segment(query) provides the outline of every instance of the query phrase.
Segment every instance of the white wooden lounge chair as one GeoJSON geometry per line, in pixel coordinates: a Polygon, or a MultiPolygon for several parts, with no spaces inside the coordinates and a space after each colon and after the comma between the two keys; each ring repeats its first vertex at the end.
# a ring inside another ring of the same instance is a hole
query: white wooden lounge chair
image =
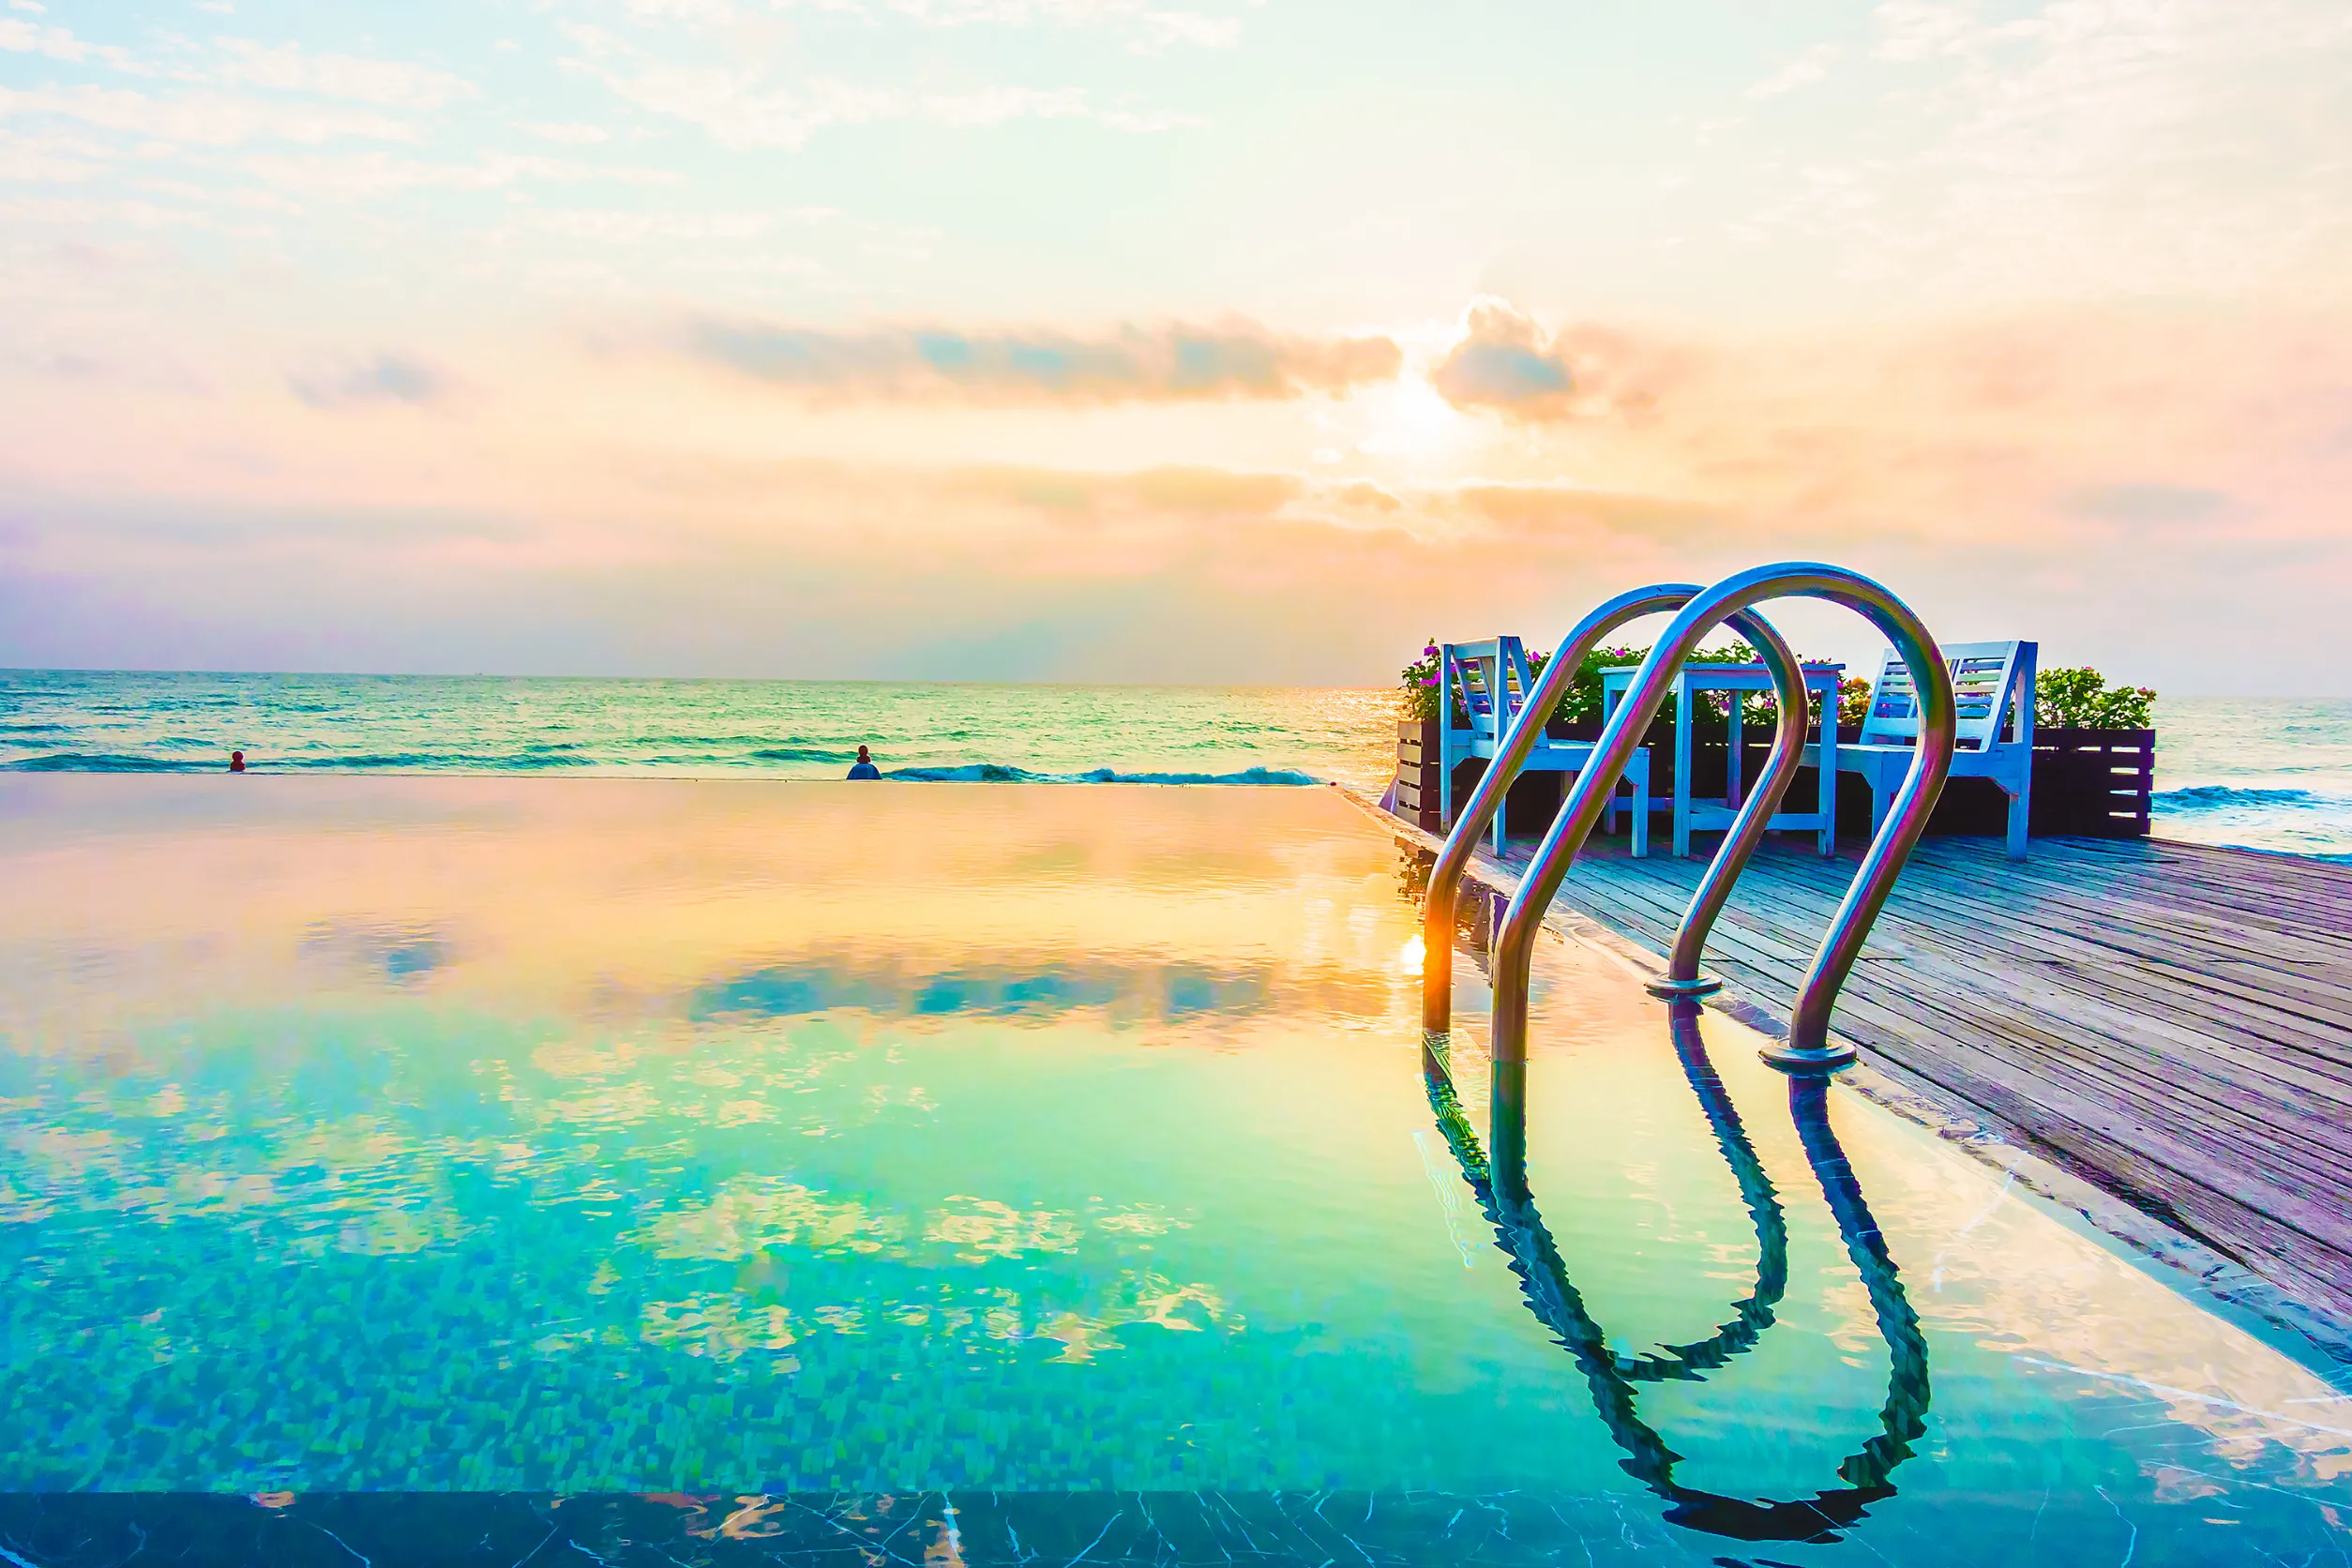
{"type": "MultiPolygon", "coordinates": [[[[1952,675],[1956,700],[1956,746],[1950,777],[1989,776],[2008,794],[2007,853],[2011,859],[2026,859],[2029,814],[2038,644],[2028,640],[1945,645],[1943,650],[1952,675]]],[[[1872,790],[1872,833],[1882,825],[1893,793],[1910,768],[1920,718],[1909,672],[1900,655],[1892,649],[1887,654],[1858,743],[1841,743],[1834,753],[1837,771],[1863,775],[1872,790]]],[[[1817,764],[1818,747],[1807,746],[1806,761],[1817,764]]]]}
{"type": "MultiPolygon", "coordinates": [[[[1453,770],[1461,761],[1473,757],[1492,759],[1536,683],[1520,638],[1506,636],[1477,642],[1440,645],[1440,785],[1441,819],[1450,829],[1455,818],[1453,770]]],[[[1605,822],[1613,833],[1620,807],[1631,808],[1632,854],[1646,857],[1649,847],[1651,757],[1647,746],[1636,749],[1622,780],[1633,792],[1630,799],[1614,793],[1605,822]]],[[[1595,744],[1545,737],[1540,739],[1525,762],[1522,773],[1553,772],[1575,775],[1586,768],[1595,744]]],[[[1492,828],[1493,845],[1500,853],[1505,842],[1507,802],[1498,807],[1492,828]]]]}

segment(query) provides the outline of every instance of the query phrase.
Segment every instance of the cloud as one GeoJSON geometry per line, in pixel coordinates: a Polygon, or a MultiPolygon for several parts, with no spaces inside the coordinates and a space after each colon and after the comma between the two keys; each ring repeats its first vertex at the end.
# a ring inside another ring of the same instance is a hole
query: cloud
{"type": "Polygon", "coordinates": [[[710,212],[540,208],[515,215],[518,228],[603,246],[707,241],[742,242],[768,234],[777,226],[778,215],[765,211],[710,212]]]}
{"type": "MultiPolygon", "coordinates": [[[[116,46],[94,44],[79,38],[68,28],[0,17],[0,51],[37,54],[65,63],[79,64],[96,60],[121,67],[130,64],[128,52],[116,46]]],[[[17,8],[39,13],[44,8],[35,5],[17,8]]]]}
{"type": "Polygon", "coordinates": [[[632,17],[641,20],[675,20],[702,24],[723,23],[734,20],[736,12],[731,0],[624,0],[624,8],[632,17]]]}
{"type": "MultiPolygon", "coordinates": [[[[1150,53],[1176,44],[1214,50],[1232,47],[1240,33],[1240,18],[1185,10],[1159,9],[1142,0],[885,0],[878,7],[858,5],[854,0],[817,0],[810,8],[870,15],[878,8],[924,25],[945,28],[980,24],[1017,27],[1047,23],[1073,26],[1129,23],[1138,32],[1137,47],[1150,53]]],[[[629,0],[631,11],[646,15],[656,9],[674,9],[681,15],[713,9],[732,13],[728,0],[629,0]]]]}
{"type": "Polygon", "coordinates": [[[1873,23],[1879,37],[1877,54],[1884,59],[1899,62],[1913,62],[1960,51],[1979,27],[1967,7],[1930,0],[1887,0],[1873,11],[1873,23]]]}
{"type": "Polygon", "coordinates": [[[536,123],[524,128],[533,135],[544,140],[570,145],[590,145],[602,143],[610,139],[610,133],[598,126],[581,123],[536,123]]]}
{"type": "Polygon", "coordinates": [[[2227,508],[2230,497],[2216,490],[2160,482],[2130,481],[2082,487],[2062,497],[2064,508],[2077,517],[2148,527],[2185,526],[2207,522],[2227,508]]]}
{"type": "Polygon", "coordinates": [[[200,91],[160,98],[132,90],[47,85],[24,91],[0,87],[0,117],[27,116],[71,119],[98,128],[175,143],[222,147],[263,139],[316,144],[341,138],[414,142],[416,134],[409,126],[377,113],[292,106],[243,97],[200,91]]]}
{"type": "Polygon", "coordinates": [[[1449,402],[1460,408],[1486,407],[1525,418],[1555,417],[1566,412],[1576,388],[1570,366],[1535,322],[1505,302],[1488,299],[1470,308],[1466,334],[1431,375],[1431,383],[1449,402]]]}
{"type": "Polygon", "coordinates": [[[292,42],[270,46],[249,39],[221,38],[214,40],[226,58],[214,73],[220,82],[367,103],[377,107],[431,111],[474,90],[456,76],[413,64],[329,53],[309,53],[292,42]]]}
{"type": "Polygon", "coordinates": [[[298,399],[311,407],[325,410],[384,402],[427,405],[440,401],[451,388],[445,374],[412,357],[384,353],[371,359],[327,371],[290,376],[289,386],[298,399]]]}
{"type": "Polygon", "coordinates": [[[1018,120],[1083,121],[1127,133],[1150,133],[1202,125],[1198,116],[1097,102],[1087,88],[998,85],[959,92],[912,93],[831,80],[812,80],[790,86],[770,84],[763,65],[728,62],[686,62],[658,56],[603,29],[573,23],[563,29],[581,53],[562,62],[567,68],[593,77],[629,104],[696,126],[721,145],[740,152],[765,148],[800,149],[820,128],[890,121],[924,121],[952,128],[989,128],[1018,120]]]}
{"type": "Polygon", "coordinates": [[[776,147],[797,150],[816,128],[832,124],[852,124],[882,116],[888,110],[883,96],[820,84],[792,94],[762,86],[760,68],[684,63],[658,58],[603,29],[569,23],[563,29],[581,53],[561,62],[568,69],[589,75],[634,107],[695,125],[722,145],[736,150],[776,147]]]}
{"type": "Polygon", "coordinates": [[[1270,513],[1300,493],[1302,482],[1289,475],[1248,473],[1198,466],[1148,469],[1132,476],[1132,493],[1141,505],[1157,511],[1196,515],[1259,515],[1270,513]]]}
{"type": "Polygon", "coordinates": [[[1830,67],[1845,53],[1840,45],[1824,43],[1807,50],[1779,70],[1749,87],[1744,95],[1751,99],[1763,99],[1783,96],[1823,80],[1828,74],[1830,67]]]}
{"type": "MultiPolygon", "coordinates": [[[[944,503],[987,524],[1000,546],[1042,523],[1050,530],[1080,526],[1099,540],[1123,530],[1165,544],[1193,525],[1217,520],[1262,522],[1311,492],[1309,482],[1293,474],[1237,470],[1205,465],[1167,465],[1138,470],[1104,472],[983,463],[930,473],[916,471],[897,479],[935,506],[944,503]]],[[[836,474],[832,482],[870,486],[878,476],[869,474],[836,474]]],[[[1058,534],[1045,537],[1048,552],[1067,549],[1058,534]]]]}
{"type": "Polygon", "coordinates": [[[1207,16],[1199,13],[1176,11],[1146,11],[1141,19],[1145,31],[1144,47],[1157,49],[1179,43],[1207,49],[1232,48],[1238,41],[1241,24],[1238,18],[1207,16]]]}
{"type": "Polygon", "coordinates": [[[423,189],[482,190],[505,189],[527,181],[570,184],[609,182],[639,186],[674,184],[678,176],[665,171],[574,163],[543,157],[484,153],[466,163],[389,156],[372,151],[364,153],[292,156],[254,153],[238,160],[241,171],[264,184],[294,193],[344,200],[359,200],[423,189]]]}
{"type": "Polygon", "coordinates": [[[1889,0],[1873,13],[1888,106],[1911,105],[1925,139],[1916,154],[1855,156],[1826,202],[1797,201],[1759,230],[1811,228],[1832,245],[1847,278],[1901,280],[1905,292],[1972,300],[2243,295],[2254,289],[2324,290],[2341,276],[2347,232],[2343,147],[2352,143],[2352,97],[2342,89],[2352,64],[2352,33],[2340,8],[2294,0],[2077,0],[2023,8],[1889,0]]]}
{"type": "Polygon", "coordinates": [[[1055,119],[1085,117],[1090,112],[1085,92],[1078,87],[1048,90],[1008,86],[996,86],[967,93],[931,96],[923,100],[923,111],[940,123],[951,127],[987,127],[1024,118],[1055,119]]]}
{"type": "Polygon", "coordinates": [[[1724,544],[1729,532],[1723,510],[1699,503],[1667,497],[1616,493],[1561,482],[1472,483],[1453,491],[1454,510],[1518,548],[1539,547],[1565,539],[1581,550],[1608,536],[1655,541],[1709,550],[1724,544]]]}
{"type": "Polygon", "coordinates": [[[29,137],[0,131],[0,181],[18,183],[68,183],[86,179],[98,172],[99,164],[107,160],[104,153],[78,140],[53,136],[29,137]]]}
{"type": "Polygon", "coordinates": [[[1206,125],[1199,116],[1162,112],[1143,113],[1096,107],[1083,88],[1039,89],[998,86],[967,93],[929,95],[894,105],[889,113],[927,119],[949,128],[990,127],[1019,119],[1088,119],[1111,129],[1141,134],[1206,125]]]}
{"type": "Polygon", "coordinates": [[[1382,337],[1318,339],[1279,335],[1244,323],[1220,327],[1129,328],[1092,339],[1043,330],[969,333],[946,329],[897,328],[850,332],[705,319],[688,325],[685,344],[691,354],[774,384],[844,396],[894,399],[958,398],[978,401],[1111,401],[1294,398],[1312,392],[1335,392],[1395,376],[1402,361],[1396,344],[1382,337]]]}

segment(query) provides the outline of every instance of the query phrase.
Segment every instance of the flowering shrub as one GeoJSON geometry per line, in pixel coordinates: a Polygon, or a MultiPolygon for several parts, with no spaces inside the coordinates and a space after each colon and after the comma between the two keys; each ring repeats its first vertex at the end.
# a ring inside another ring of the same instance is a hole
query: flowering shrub
{"type": "Polygon", "coordinates": [[[1399,706],[1400,717],[1426,723],[1438,718],[1439,690],[1442,679],[1439,645],[1432,641],[1425,645],[1421,658],[1404,667],[1401,672],[1399,706]]]}

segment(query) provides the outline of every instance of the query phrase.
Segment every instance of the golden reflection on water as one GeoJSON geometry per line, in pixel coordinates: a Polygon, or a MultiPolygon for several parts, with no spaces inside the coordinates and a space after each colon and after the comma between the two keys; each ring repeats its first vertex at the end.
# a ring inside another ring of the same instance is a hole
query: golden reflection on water
{"type": "Polygon", "coordinates": [[[497,1008],[649,1023],[680,1019],[698,989],[774,972],[822,973],[846,1000],[920,1004],[924,987],[1033,978],[1112,1015],[1185,1032],[1239,992],[1299,998],[1367,1023],[1387,1019],[1406,981],[1394,937],[1371,907],[1391,900],[1391,881],[1319,791],[1158,790],[1146,821],[1126,808],[1138,792],[1103,787],[837,786],[635,781],[248,779],[175,782],[160,810],[129,779],[72,780],[132,797],[90,811],[63,842],[7,841],[13,897],[0,912],[0,939],[11,959],[6,1003],[20,1036],[88,1045],[141,1013],[341,988],[387,989],[497,1008]],[[206,799],[225,785],[246,798],[206,799]]]}

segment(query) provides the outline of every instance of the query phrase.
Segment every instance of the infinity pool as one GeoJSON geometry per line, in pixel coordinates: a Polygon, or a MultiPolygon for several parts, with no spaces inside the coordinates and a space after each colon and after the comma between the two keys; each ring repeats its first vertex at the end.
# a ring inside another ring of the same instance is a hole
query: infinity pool
{"type": "Polygon", "coordinates": [[[1542,954],[1529,1101],[1533,1221],[1494,1212],[1467,1128],[1485,1133],[1476,1016],[1453,1064],[1468,1107],[1451,1122],[1422,1071],[1412,859],[1362,814],[1322,790],[230,777],[0,780],[0,1543],[19,1562],[117,1561],[141,1542],[299,1530],[388,1562],[441,1538],[549,1560],[1953,1563],[2352,1561],[2352,1396],[1932,1134],[1838,1088],[1810,1099],[1755,1060],[1755,1037],[1712,1013],[1679,1027],[1607,960],[1559,944],[1542,954]]]}

